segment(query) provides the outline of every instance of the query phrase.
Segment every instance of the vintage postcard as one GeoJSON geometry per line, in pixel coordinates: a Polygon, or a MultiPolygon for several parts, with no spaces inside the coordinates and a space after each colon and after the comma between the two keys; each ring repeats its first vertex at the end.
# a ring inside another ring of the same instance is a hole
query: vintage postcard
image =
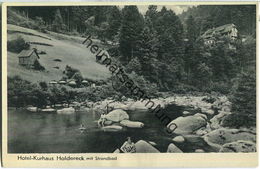
{"type": "Polygon", "coordinates": [[[256,86],[257,31],[258,7],[256,2],[141,2],[41,3],[20,3],[3,3],[1,11],[2,31],[2,166],[7,167],[254,167],[258,166],[256,86]]]}

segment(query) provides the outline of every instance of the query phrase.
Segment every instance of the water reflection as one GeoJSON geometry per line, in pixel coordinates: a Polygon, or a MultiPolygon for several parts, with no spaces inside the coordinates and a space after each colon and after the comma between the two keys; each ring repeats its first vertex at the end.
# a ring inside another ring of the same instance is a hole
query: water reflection
{"type": "MultiPolygon", "coordinates": [[[[91,111],[80,111],[71,115],[48,114],[38,113],[31,113],[25,110],[21,110],[9,109],[8,114],[8,152],[11,153],[88,153],[86,152],[93,153],[97,152],[110,153],[121,146],[129,135],[135,143],[139,140],[153,141],[157,144],[156,148],[162,152],[166,152],[168,146],[171,142],[172,137],[164,133],[164,125],[156,118],[151,114],[146,112],[130,111],[128,113],[131,120],[144,122],[145,127],[141,129],[124,128],[124,130],[119,132],[105,132],[99,129],[96,122],[100,116],[99,112],[91,111]],[[79,131],[79,127],[82,123],[86,129],[84,132],[79,131]]],[[[189,142],[178,145],[184,152],[193,152],[195,148],[205,148],[205,143],[198,138],[196,142],[190,143],[189,142]]],[[[164,111],[173,119],[181,115],[183,107],[174,106],[167,107],[164,111]]]]}

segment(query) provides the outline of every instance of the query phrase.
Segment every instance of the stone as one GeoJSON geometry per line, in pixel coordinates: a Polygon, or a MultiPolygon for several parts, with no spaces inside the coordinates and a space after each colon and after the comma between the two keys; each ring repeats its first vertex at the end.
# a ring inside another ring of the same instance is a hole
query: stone
{"type": "Polygon", "coordinates": [[[206,122],[205,118],[200,115],[195,115],[193,116],[179,117],[173,120],[168,125],[169,129],[172,124],[177,125],[177,127],[173,132],[173,133],[178,134],[182,134],[180,135],[186,134],[190,134],[202,127],[206,126],[207,122],[206,122]]]}
{"type": "Polygon", "coordinates": [[[112,153],[120,153],[120,151],[121,150],[117,149],[112,153]]]}
{"type": "Polygon", "coordinates": [[[256,144],[252,142],[248,141],[240,140],[238,141],[224,144],[222,148],[218,151],[221,152],[244,152],[242,153],[256,152],[256,144]]]}
{"type": "Polygon", "coordinates": [[[199,116],[205,119],[206,121],[207,119],[207,115],[201,113],[197,113],[193,116],[199,116]]]}
{"type": "Polygon", "coordinates": [[[143,140],[139,140],[136,144],[135,142],[136,152],[137,153],[160,153],[159,150],[158,150],[155,148],[150,144],[143,140]]]}
{"type": "Polygon", "coordinates": [[[217,148],[219,149],[223,147],[221,146],[227,143],[234,142],[240,140],[248,141],[252,142],[256,142],[256,135],[253,133],[237,129],[219,128],[221,129],[214,130],[204,136],[203,137],[204,140],[210,145],[215,148],[217,148]]]}
{"type": "Polygon", "coordinates": [[[211,120],[210,118],[211,126],[210,124],[211,128],[216,129],[223,127],[221,126],[223,118],[228,115],[232,113],[231,112],[219,111],[219,114],[215,115],[211,120]]]}
{"type": "Polygon", "coordinates": [[[120,124],[123,126],[131,128],[140,128],[144,127],[144,123],[136,121],[124,120],[120,121],[120,124]]]}
{"type": "Polygon", "coordinates": [[[105,115],[104,118],[106,118],[108,120],[115,122],[119,122],[123,120],[128,120],[129,118],[128,114],[123,110],[121,109],[118,109],[114,110],[105,115]]]}
{"type": "Polygon", "coordinates": [[[187,111],[183,111],[183,115],[187,115],[191,113],[187,111]]]}
{"type": "Polygon", "coordinates": [[[176,146],[172,143],[170,144],[169,145],[167,151],[167,153],[183,153],[183,151],[181,150],[176,146]]]}
{"type": "Polygon", "coordinates": [[[207,109],[209,110],[205,111],[206,114],[213,115],[214,113],[215,112],[211,109],[207,109]]]}
{"type": "Polygon", "coordinates": [[[197,135],[202,136],[208,133],[209,132],[207,132],[205,127],[201,128],[198,130],[196,132],[197,135]]]}
{"type": "Polygon", "coordinates": [[[231,111],[231,107],[229,106],[223,106],[221,109],[221,111],[230,112],[231,111]]]}
{"type": "Polygon", "coordinates": [[[141,102],[143,101],[138,101],[134,102],[129,105],[128,106],[128,110],[132,110],[132,111],[137,110],[141,111],[139,110],[143,111],[141,110],[145,111],[148,110],[149,107],[147,106],[146,108],[146,102],[145,101],[141,102]]]}
{"type": "Polygon", "coordinates": [[[195,153],[203,153],[206,152],[202,149],[197,149],[196,148],[195,153]]]}
{"type": "Polygon", "coordinates": [[[122,126],[114,125],[110,125],[108,126],[102,127],[102,130],[106,132],[117,132],[122,130],[124,128],[122,126]]]}
{"type": "Polygon", "coordinates": [[[109,120],[106,120],[104,123],[104,125],[111,125],[113,122],[109,120]]]}
{"type": "Polygon", "coordinates": [[[65,108],[58,110],[57,109],[57,114],[74,114],[75,113],[75,109],[71,107],[67,108],[65,108]]]}
{"type": "Polygon", "coordinates": [[[177,136],[173,138],[172,141],[176,142],[177,143],[183,143],[185,140],[183,136],[177,136]]]}
{"type": "Polygon", "coordinates": [[[122,103],[118,102],[112,102],[114,103],[109,103],[108,106],[110,107],[114,107],[112,108],[117,109],[128,110],[128,106],[122,103]]]}

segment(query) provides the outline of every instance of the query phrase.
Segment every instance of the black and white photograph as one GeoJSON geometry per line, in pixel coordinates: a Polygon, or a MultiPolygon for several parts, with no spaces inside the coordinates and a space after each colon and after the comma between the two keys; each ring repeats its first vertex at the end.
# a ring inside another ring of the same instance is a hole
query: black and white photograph
{"type": "MultiPolygon", "coordinates": [[[[200,153],[257,153],[256,138],[256,24],[257,17],[256,4],[215,4],[161,5],[151,3],[132,5],[28,5],[10,5],[6,7],[6,29],[1,29],[6,32],[7,74],[7,96],[2,99],[7,99],[7,154],[54,153],[200,153]]],[[[17,160],[22,160],[23,156],[19,156],[17,160]]]]}

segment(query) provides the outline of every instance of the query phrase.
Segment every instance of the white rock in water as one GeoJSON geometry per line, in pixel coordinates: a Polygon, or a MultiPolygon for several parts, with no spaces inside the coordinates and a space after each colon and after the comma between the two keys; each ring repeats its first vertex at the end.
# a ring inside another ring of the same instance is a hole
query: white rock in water
{"type": "Polygon", "coordinates": [[[115,122],[119,122],[123,120],[128,120],[129,118],[128,114],[123,110],[119,109],[115,109],[117,110],[114,110],[105,115],[105,118],[108,120],[115,122]]]}
{"type": "Polygon", "coordinates": [[[203,153],[206,152],[202,149],[196,149],[195,152],[198,153],[203,153]]]}
{"type": "Polygon", "coordinates": [[[169,128],[174,125],[177,125],[177,127],[173,132],[173,133],[180,134],[190,134],[202,127],[207,125],[207,123],[205,117],[202,115],[198,115],[198,114],[196,115],[183,117],[179,117],[175,119],[171,122],[169,123],[167,127],[169,128]]]}
{"type": "Polygon", "coordinates": [[[135,142],[136,150],[136,152],[139,153],[160,153],[159,150],[158,150],[155,148],[150,144],[143,140],[139,140],[136,144],[135,142]]]}
{"type": "Polygon", "coordinates": [[[191,113],[187,111],[183,111],[183,115],[187,115],[191,113]]]}
{"type": "Polygon", "coordinates": [[[177,136],[172,139],[172,140],[177,143],[183,143],[185,140],[183,136],[177,136]]]}
{"type": "Polygon", "coordinates": [[[71,107],[67,108],[65,108],[58,110],[57,111],[58,114],[71,114],[75,113],[75,109],[71,107]]]}
{"type": "Polygon", "coordinates": [[[120,151],[121,150],[117,149],[112,153],[120,153],[120,151]]]}
{"type": "Polygon", "coordinates": [[[169,145],[167,151],[167,153],[183,153],[183,151],[181,150],[176,146],[172,143],[170,144],[169,145]]]}
{"type": "Polygon", "coordinates": [[[123,120],[119,122],[121,123],[120,124],[123,126],[131,128],[140,128],[144,127],[144,124],[142,122],[134,121],[127,120],[123,120]]]}

